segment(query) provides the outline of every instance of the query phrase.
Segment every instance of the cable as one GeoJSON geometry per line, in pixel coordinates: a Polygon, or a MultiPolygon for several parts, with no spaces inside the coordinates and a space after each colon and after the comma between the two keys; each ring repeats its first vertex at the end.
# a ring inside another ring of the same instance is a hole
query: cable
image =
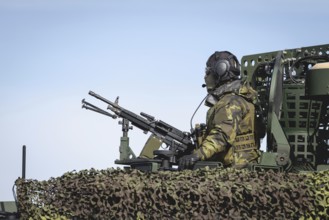
{"type": "Polygon", "coordinates": [[[15,183],[12,188],[13,195],[15,202],[17,210],[18,212],[19,207],[18,200],[17,202],[17,197],[15,189],[15,183]]]}
{"type": "Polygon", "coordinates": [[[190,123],[191,129],[191,133],[193,133],[193,129],[194,131],[192,124],[193,119],[196,113],[199,109],[201,105],[206,99],[211,94],[207,94],[202,100],[194,112],[191,118],[190,123]]]}
{"type": "MultiPolygon", "coordinates": [[[[308,56],[298,59],[297,61],[293,62],[289,69],[289,78],[295,83],[299,83],[298,80],[296,80],[292,74],[293,71],[295,67],[298,63],[306,61],[306,62],[312,60],[310,61],[319,60],[329,61],[329,56],[327,55],[313,55],[315,56],[310,55],[312,56],[308,56]]],[[[312,62],[307,62],[310,63],[312,62]]],[[[317,61],[316,63],[318,63],[317,61]]]]}

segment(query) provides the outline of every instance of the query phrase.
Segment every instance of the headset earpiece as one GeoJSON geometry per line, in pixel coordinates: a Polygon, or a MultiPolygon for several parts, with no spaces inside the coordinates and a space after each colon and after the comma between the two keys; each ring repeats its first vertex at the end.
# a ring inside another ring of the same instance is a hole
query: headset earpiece
{"type": "Polygon", "coordinates": [[[215,65],[215,70],[218,76],[220,77],[226,74],[230,69],[230,64],[228,60],[222,59],[220,60],[218,60],[215,65]]]}
{"type": "MultiPolygon", "coordinates": [[[[215,65],[215,70],[219,77],[224,76],[230,72],[232,72],[234,75],[239,76],[240,74],[240,65],[238,60],[236,56],[232,54],[230,54],[227,58],[219,59],[215,65]],[[232,59],[233,61],[233,62],[231,61],[232,59]],[[230,64],[232,63],[233,65],[230,64]]],[[[230,52],[225,51],[228,53],[230,52]]]]}

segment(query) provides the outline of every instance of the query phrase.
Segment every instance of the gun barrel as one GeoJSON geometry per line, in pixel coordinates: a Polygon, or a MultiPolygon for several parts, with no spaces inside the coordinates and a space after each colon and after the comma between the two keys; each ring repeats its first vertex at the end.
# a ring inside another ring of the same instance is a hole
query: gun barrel
{"type": "Polygon", "coordinates": [[[118,107],[118,105],[116,103],[112,102],[101,96],[97,94],[92,91],[89,91],[89,95],[90,95],[108,104],[114,107],[118,107]]]}

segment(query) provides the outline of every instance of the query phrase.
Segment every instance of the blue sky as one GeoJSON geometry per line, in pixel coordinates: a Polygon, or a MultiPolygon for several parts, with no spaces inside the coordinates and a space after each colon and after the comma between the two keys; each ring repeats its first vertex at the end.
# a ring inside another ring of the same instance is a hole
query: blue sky
{"type": "MultiPolygon", "coordinates": [[[[13,200],[11,188],[16,178],[21,175],[21,145],[27,145],[27,178],[42,180],[61,175],[68,171],[93,168],[102,169],[115,166],[113,161],[119,158],[118,147],[120,143],[121,128],[115,120],[81,108],[81,99],[85,98],[105,109],[104,104],[87,95],[91,89],[113,101],[119,95],[121,105],[137,113],[143,111],[169,123],[182,130],[188,131],[191,115],[206,93],[201,87],[206,59],[216,50],[228,50],[236,54],[239,59],[244,55],[329,43],[328,12],[329,3],[325,0],[272,0],[268,1],[254,0],[246,1],[240,0],[222,1],[208,0],[204,1],[196,0],[138,0],[110,0],[106,1],[92,0],[79,1],[75,0],[29,0],[1,0],[0,5],[0,98],[1,102],[0,115],[0,147],[1,151],[0,170],[1,177],[0,200],[13,200]]],[[[139,153],[148,136],[135,128],[130,133],[130,144],[135,153],[139,153]]],[[[202,107],[194,119],[194,123],[205,121],[206,107],[202,107]]]]}

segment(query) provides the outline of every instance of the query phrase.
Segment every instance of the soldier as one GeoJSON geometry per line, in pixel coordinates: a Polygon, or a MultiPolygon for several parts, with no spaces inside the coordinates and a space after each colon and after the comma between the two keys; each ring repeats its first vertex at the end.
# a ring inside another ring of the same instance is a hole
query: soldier
{"type": "Polygon", "coordinates": [[[207,113],[206,124],[206,130],[199,148],[195,150],[192,154],[181,157],[179,161],[180,168],[189,168],[197,161],[201,160],[218,161],[222,162],[226,166],[231,166],[237,168],[246,168],[248,164],[257,162],[259,155],[259,140],[256,136],[255,131],[255,105],[257,98],[257,94],[248,83],[240,81],[240,65],[235,55],[227,51],[217,52],[210,56],[206,64],[205,76],[204,77],[208,93],[208,96],[205,102],[206,106],[210,107],[207,113]]]}

